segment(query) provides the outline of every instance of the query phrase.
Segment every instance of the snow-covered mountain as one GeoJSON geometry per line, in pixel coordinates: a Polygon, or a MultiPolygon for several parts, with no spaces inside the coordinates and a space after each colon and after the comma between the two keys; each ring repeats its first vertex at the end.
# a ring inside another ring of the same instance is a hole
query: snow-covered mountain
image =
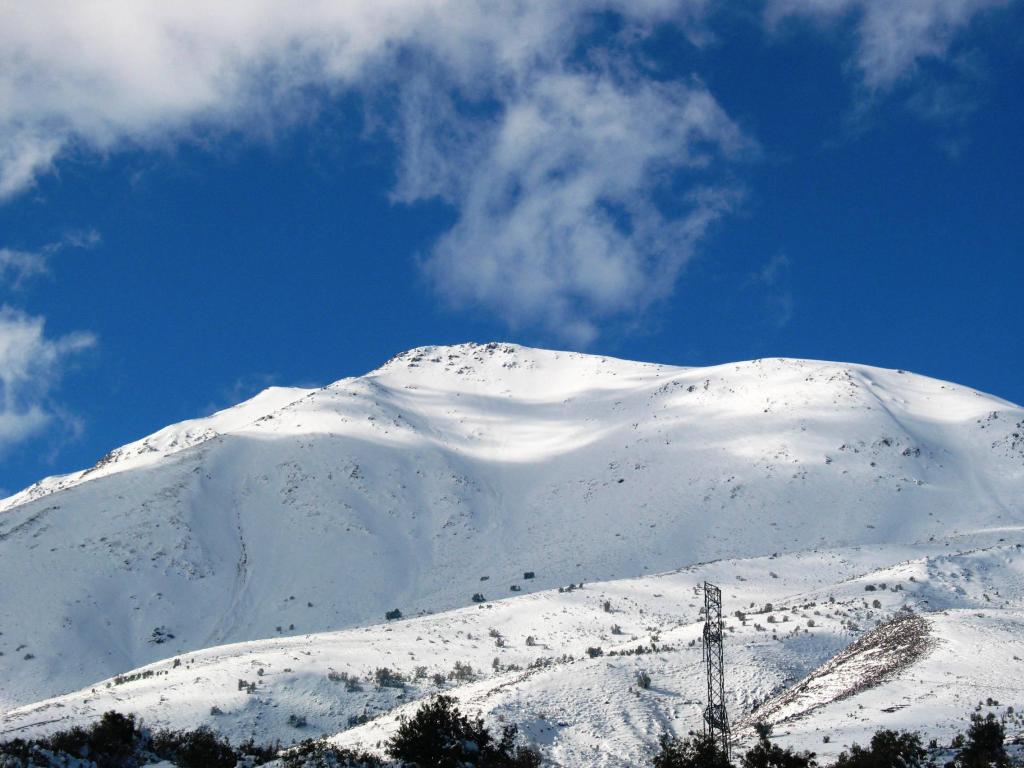
{"type": "Polygon", "coordinates": [[[463,710],[483,713],[493,726],[515,722],[553,765],[626,767],[648,764],[660,733],[698,729],[706,691],[701,656],[701,584],[706,578],[721,584],[729,615],[725,644],[727,699],[739,748],[752,742],[754,721],[769,721],[782,742],[832,757],[856,741],[865,744],[877,727],[909,728],[947,745],[976,707],[1006,718],[1009,736],[1024,737],[1024,718],[1007,712],[1021,703],[1024,639],[1024,552],[1019,544],[1004,543],[971,553],[947,554],[945,543],[916,546],[866,546],[716,562],[646,577],[576,585],[372,627],[223,646],[176,656],[61,697],[0,713],[0,736],[32,737],[93,722],[105,711],[135,712],[151,727],[191,728],[208,724],[238,743],[247,739],[289,742],[328,733],[341,745],[375,749],[395,730],[399,716],[412,712],[423,698],[440,691],[456,696],[463,710]]]}
{"type": "MultiPolygon", "coordinates": [[[[381,622],[385,611],[398,607],[406,617],[470,606],[475,592],[490,600],[585,581],[631,578],[721,559],[821,557],[817,588],[826,589],[871,570],[980,547],[1012,547],[1024,529],[1024,409],[990,395],[909,373],[840,363],[776,359],[701,368],[679,368],[499,344],[420,348],[398,356],[374,372],[314,390],[273,388],[227,411],[173,426],[112,452],[89,470],[43,481],[0,504],[0,710],[70,691],[152,662],[220,645],[265,639],[266,649],[299,657],[304,635],[381,622]],[[848,574],[824,552],[878,552],[881,559],[848,574]]],[[[820,664],[857,634],[828,635],[763,689],[820,664]]],[[[680,597],[657,626],[664,631],[696,620],[680,597]]],[[[757,587],[780,598],[811,588],[769,578],[757,587]]],[[[440,650],[381,647],[381,659],[440,650]]],[[[369,630],[370,636],[397,639],[393,625],[369,630]]],[[[538,594],[507,602],[526,611],[538,594]]],[[[476,607],[446,617],[493,615],[476,607]]]]}

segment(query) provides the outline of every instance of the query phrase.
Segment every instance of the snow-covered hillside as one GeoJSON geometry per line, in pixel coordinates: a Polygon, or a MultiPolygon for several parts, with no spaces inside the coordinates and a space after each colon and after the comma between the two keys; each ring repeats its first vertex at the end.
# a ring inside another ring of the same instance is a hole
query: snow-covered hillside
{"type": "MultiPolygon", "coordinates": [[[[89,471],[43,481],[0,505],[0,709],[79,688],[145,664],[226,643],[267,639],[268,648],[299,648],[306,634],[380,622],[386,610],[399,608],[406,617],[468,606],[477,591],[490,599],[580,582],[636,577],[707,561],[829,550],[923,547],[931,554],[1018,540],[1024,518],[1024,410],[967,388],[901,372],[847,364],[776,359],[685,369],[497,344],[413,349],[369,374],[314,390],[274,389],[208,418],[185,422],[112,452],[89,471]]],[[[369,630],[367,636],[394,637],[395,626],[369,630]]],[[[813,653],[786,673],[809,671],[813,653]]],[[[468,609],[480,617],[497,609],[468,609]]],[[[530,606],[530,595],[509,605],[530,606]]]]}
{"type": "MultiPolygon", "coordinates": [[[[912,728],[947,744],[977,705],[1001,716],[1024,695],[1024,549],[1006,543],[969,553],[945,554],[946,546],[862,547],[712,563],[654,576],[579,585],[367,628],[225,646],[170,658],[68,695],[0,715],[0,735],[34,736],[90,722],[109,709],[140,714],[151,727],[191,728],[207,723],[233,739],[284,742],[335,732],[339,744],[374,748],[394,732],[399,716],[413,712],[422,698],[441,690],[455,696],[464,710],[483,712],[493,725],[516,722],[554,765],[623,767],[646,764],[662,731],[683,734],[699,726],[705,688],[701,658],[701,583],[708,578],[722,585],[727,609],[726,662],[729,702],[740,746],[751,741],[754,720],[768,720],[781,740],[832,757],[855,741],[865,744],[876,727],[912,728]]],[[[1009,733],[1020,734],[1024,722],[1010,716],[1009,733]]]]}

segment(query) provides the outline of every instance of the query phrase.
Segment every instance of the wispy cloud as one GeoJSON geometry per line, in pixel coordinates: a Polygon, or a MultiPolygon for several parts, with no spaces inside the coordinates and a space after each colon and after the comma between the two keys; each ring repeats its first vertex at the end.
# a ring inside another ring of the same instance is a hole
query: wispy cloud
{"type": "Polygon", "coordinates": [[[665,20],[692,31],[707,10],[706,0],[574,0],[563,3],[493,3],[470,0],[397,1],[357,4],[318,2],[286,7],[272,2],[107,3],[61,6],[44,1],[18,13],[0,32],[0,93],[7,94],[0,115],[0,143],[13,148],[0,158],[0,196],[17,192],[71,151],[108,152],[127,145],[149,146],[229,129],[263,130],[295,111],[307,87],[359,90],[370,102],[398,94],[388,109],[400,157],[393,201],[409,203],[435,197],[454,203],[459,221],[438,243],[424,265],[435,287],[456,305],[482,304],[513,324],[536,324],[578,344],[593,340],[597,318],[640,310],[671,291],[678,273],[709,224],[726,210],[735,196],[718,178],[702,178],[673,192],[686,203],[667,213],[650,199],[673,169],[703,170],[738,151],[745,140],[703,84],[661,85],[628,78],[612,52],[600,66],[582,62],[569,68],[578,37],[609,10],[640,34],[665,20]]]}
{"type": "Polygon", "coordinates": [[[96,344],[96,339],[91,333],[79,332],[57,337],[48,337],[45,332],[45,319],[3,304],[0,308],[0,452],[39,434],[59,420],[74,427],[74,419],[65,413],[61,407],[51,401],[51,392],[62,377],[71,358],[96,344]]]}
{"type": "MultiPolygon", "coordinates": [[[[127,147],[156,148],[238,132],[273,137],[278,127],[316,112],[310,107],[325,94],[359,92],[371,108],[385,101],[380,123],[395,141],[398,160],[392,201],[400,204],[438,198],[454,206],[455,224],[422,259],[430,283],[455,306],[483,306],[514,326],[537,326],[580,345],[593,340],[602,322],[640,312],[668,295],[706,232],[739,198],[731,164],[753,145],[702,82],[693,77],[665,83],[642,77],[630,68],[645,38],[662,23],[672,23],[700,46],[715,37],[705,33],[715,6],[707,0],[584,0],[492,3],[485,0],[381,0],[369,4],[313,0],[295,5],[266,0],[68,3],[38,0],[6,15],[0,30],[0,201],[24,191],[71,154],[105,154],[127,147]],[[610,12],[624,28],[608,46],[581,54],[578,43],[610,12]]],[[[765,0],[765,17],[770,25],[798,16],[825,25],[852,19],[858,36],[853,65],[866,92],[883,92],[914,76],[922,61],[948,57],[954,40],[978,14],[1006,0],[765,0]]],[[[916,101],[921,113],[947,112],[955,106],[946,89],[916,101]]],[[[9,274],[32,268],[10,255],[9,274]]]]}
{"type": "Polygon", "coordinates": [[[424,53],[462,85],[520,74],[568,47],[585,18],[596,11],[616,10],[644,24],[671,17],[683,23],[704,8],[705,0],[634,0],[573,0],[563,3],[491,3],[480,0],[382,0],[372,3],[339,3],[328,0],[313,0],[298,5],[262,0],[240,0],[211,3],[202,0],[74,3],[40,0],[5,14],[0,36],[0,196],[11,196],[51,168],[60,155],[75,152],[107,152],[122,146],[154,146],[223,129],[260,131],[299,112],[305,87],[347,88],[391,72],[412,52],[424,53]]]}
{"type": "Polygon", "coordinates": [[[94,247],[100,240],[100,234],[94,230],[83,231],[72,231],[59,240],[33,250],[24,250],[9,248],[0,248],[0,288],[22,289],[30,278],[48,274],[50,257],[68,248],[77,249],[86,249],[94,247]]]}
{"type": "Polygon", "coordinates": [[[1010,4],[1010,0],[767,0],[766,18],[771,26],[787,18],[802,17],[829,24],[848,19],[855,20],[857,39],[856,53],[852,62],[868,92],[885,91],[910,78],[917,73],[923,61],[946,58],[956,37],[982,12],[1010,4]]]}
{"type": "MultiPolygon", "coordinates": [[[[80,429],[80,421],[50,395],[63,376],[69,362],[81,352],[96,345],[96,336],[87,332],[76,332],[56,337],[46,336],[44,317],[31,315],[4,302],[0,307],[0,454],[13,445],[40,434],[58,422],[74,433],[80,429]]],[[[48,273],[50,257],[68,248],[91,248],[99,242],[100,236],[95,230],[72,231],[61,239],[31,251],[6,248],[0,248],[0,293],[23,290],[30,279],[48,273]]]]}
{"type": "Polygon", "coordinates": [[[789,273],[793,263],[786,254],[781,253],[773,256],[765,262],[759,270],[748,277],[746,286],[758,288],[763,294],[765,317],[770,325],[781,329],[791,322],[795,309],[795,301],[790,284],[789,273]]]}
{"type": "MultiPolygon", "coordinates": [[[[513,326],[538,325],[570,342],[583,346],[597,337],[597,319],[637,313],[672,292],[679,273],[708,227],[734,204],[738,192],[722,180],[720,164],[752,146],[701,83],[666,85],[587,73],[556,71],[541,74],[506,98],[504,107],[479,138],[454,152],[431,146],[419,153],[429,161],[407,160],[400,185],[407,199],[438,194],[433,179],[445,178],[447,194],[454,194],[460,217],[453,228],[441,238],[423,265],[435,287],[457,305],[476,304],[491,308],[513,326]],[[688,169],[694,178],[683,194],[686,203],[669,212],[655,202],[659,189],[668,185],[675,170],[688,169]]],[[[425,136],[451,136],[443,129],[417,130],[425,136]]]]}
{"type": "Polygon", "coordinates": [[[27,280],[33,277],[44,274],[49,270],[45,253],[41,252],[24,251],[6,248],[0,248],[0,284],[16,288],[21,288],[27,280]]]}

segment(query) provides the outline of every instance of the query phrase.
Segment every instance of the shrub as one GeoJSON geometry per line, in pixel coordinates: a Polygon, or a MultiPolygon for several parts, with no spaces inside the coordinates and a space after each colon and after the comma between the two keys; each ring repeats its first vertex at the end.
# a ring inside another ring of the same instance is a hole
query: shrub
{"type": "Polygon", "coordinates": [[[971,715],[972,723],[968,730],[966,742],[957,757],[956,764],[965,768],[988,768],[992,766],[1004,768],[1010,764],[1004,745],[1005,731],[1003,724],[990,712],[986,717],[971,715]]]}
{"type": "Polygon", "coordinates": [[[0,765],[21,768],[28,766],[93,766],[97,768],[134,768],[152,763],[155,758],[173,763],[180,768],[232,768],[244,757],[247,765],[260,765],[276,758],[279,748],[277,744],[258,746],[251,741],[233,749],[228,741],[219,737],[206,727],[192,731],[161,731],[151,736],[140,729],[132,715],[124,715],[110,711],[88,728],[78,727],[55,733],[48,738],[34,741],[17,740],[0,744],[0,765]]]}
{"type": "Polygon", "coordinates": [[[636,676],[637,684],[640,688],[645,690],[649,689],[651,683],[651,679],[648,673],[642,670],[637,672],[636,676]]]}
{"type": "Polygon", "coordinates": [[[376,669],[374,673],[374,678],[378,688],[404,688],[406,680],[401,674],[386,667],[376,669]]]}
{"type": "MultiPolygon", "coordinates": [[[[88,733],[88,753],[94,761],[115,766],[122,764],[133,754],[138,736],[134,716],[121,714],[113,711],[108,711],[102,715],[101,719],[91,727],[88,733]]],[[[54,740],[61,735],[56,734],[54,740]]]]}
{"type": "Polygon", "coordinates": [[[452,697],[441,695],[422,705],[413,717],[402,719],[396,733],[387,743],[386,749],[389,756],[404,763],[425,768],[453,766],[476,766],[480,768],[535,768],[541,764],[539,754],[530,747],[516,746],[517,729],[513,726],[506,727],[497,741],[484,725],[482,717],[472,719],[459,712],[452,697]]]}
{"type": "Polygon", "coordinates": [[[758,743],[746,753],[742,760],[742,768],[811,768],[817,765],[814,753],[806,752],[795,753],[791,748],[783,748],[770,742],[771,726],[763,723],[757,723],[754,728],[758,735],[758,743]]]}
{"type": "Polygon", "coordinates": [[[90,733],[82,727],[76,726],[69,730],[54,734],[43,742],[44,747],[58,753],[65,753],[78,756],[83,755],[89,751],[88,746],[90,742],[90,733]]]}
{"type": "Polygon", "coordinates": [[[235,768],[237,757],[227,740],[222,739],[207,727],[201,727],[193,731],[182,732],[162,731],[154,736],[152,742],[152,749],[162,759],[171,761],[181,768],[235,768]]]}
{"type": "Polygon", "coordinates": [[[400,610],[396,608],[385,613],[385,618],[389,621],[398,620],[402,618],[402,614],[400,610]]]}
{"type": "Polygon", "coordinates": [[[369,753],[355,751],[334,746],[323,740],[307,740],[289,750],[282,761],[283,768],[375,768],[382,764],[379,758],[369,753]]]}
{"type": "Polygon", "coordinates": [[[348,692],[361,692],[363,688],[357,677],[354,676],[345,671],[339,672],[333,670],[328,672],[327,678],[333,682],[341,682],[345,684],[345,690],[348,692]]]}
{"type": "Polygon", "coordinates": [[[681,739],[663,734],[659,741],[659,752],[653,757],[652,768],[731,768],[728,760],[717,741],[705,735],[694,735],[685,739],[681,739]]]}
{"type": "Polygon", "coordinates": [[[876,731],[867,749],[855,743],[847,754],[844,750],[835,763],[836,768],[888,768],[892,766],[900,766],[904,768],[922,768],[926,754],[921,744],[921,738],[917,733],[884,729],[876,731]]]}
{"type": "Polygon", "coordinates": [[[483,594],[478,592],[472,595],[472,602],[477,603],[482,603],[486,601],[486,599],[483,594]]]}
{"type": "Polygon", "coordinates": [[[448,676],[450,679],[462,682],[473,680],[476,676],[475,672],[470,664],[456,661],[453,668],[448,676]]]}

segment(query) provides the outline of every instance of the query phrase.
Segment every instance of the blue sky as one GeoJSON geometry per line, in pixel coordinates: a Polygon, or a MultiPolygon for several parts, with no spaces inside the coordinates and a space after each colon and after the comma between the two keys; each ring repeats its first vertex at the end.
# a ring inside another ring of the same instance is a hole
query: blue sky
{"type": "Polygon", "coordinates": [[[106,451],[165,425],[231,404],[270,384],[318,385],[372,369],[396,352],[416,345],[498,339],[691,366],[776,355],[843,360],[914,370],[1024,402],[1024,3],[995,0],[771,0],[729,3],[665,0],[494,3],[392,0],[371,7],[312,1],[299,12],[271,2],[205,4],[0,5],[0,487],[11,492],[47,474],[87,467],[106,451]]]}

